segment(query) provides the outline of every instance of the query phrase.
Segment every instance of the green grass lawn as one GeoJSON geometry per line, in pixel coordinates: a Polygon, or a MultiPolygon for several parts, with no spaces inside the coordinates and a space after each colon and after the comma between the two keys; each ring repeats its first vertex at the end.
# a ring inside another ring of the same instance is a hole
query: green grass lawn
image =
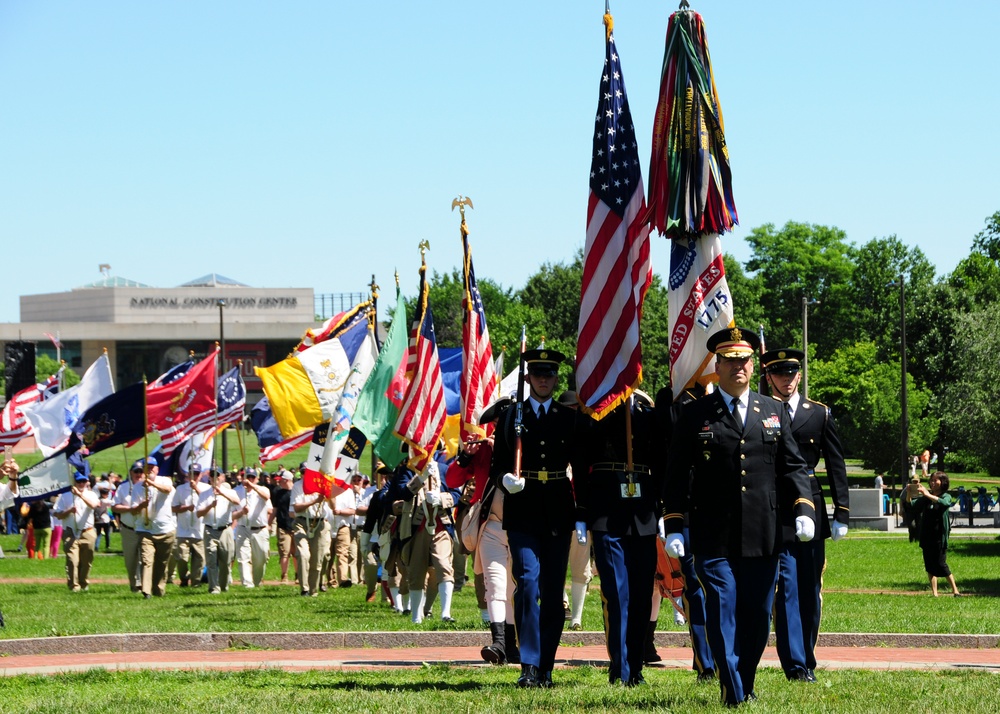
{"type": "MultiPolygon", "coordinates": [[[[62,582],[25,582],[31,579],[63,579],[64,558],[39,561],[13,557],[18,537],[0,536],[0,543],[9,556],[0,562],[0,603],[8,622],[0,638],[43,637],[57,635],[138,632],[358,631],[395,631],[413,629],[476,629],[483,627],[471,584],[456,593],[453,605],[454,626],[433,618],[418,626],[381,604],[365,604],[363,587],[329,591],[316,598],[300,598],[296,587],[267,584],[251,591],[236,586],[223,595],[209,596],[205,587],[183,589],[169,585],[166,597],[147,600],[128,592],[117,536],[112,540],[112,552],[96,557],[89,592],[72,594],[62,582]]],[[[856,531],[838,543],[827,542],[823,632],[996,634],[1000,628],[996,619],[997,597],[1000,593],[995,565],[1000,554],[1000,541],[995,537],[953,537],[949,560],[960,587],[970,598],[930,597],[919,548],[902,537],[856,531]]],[[[584,630],[602,631],[598,580],[594,579],[584,614],[584,630]]],[[[673,612],[665,603],[660,615],[660,630],[683,630],[673,624],[673,612]]],[[[277,580],[279,574],[276,554],[271,555],[265,580],[277,580]]]]}
{"type": "MultiPolygon", "coordinates": [[[[287,673],[269,669],[234,672],[92,672],[51,676],[19,676],[2,680],[1,714],[50,714],[115,712],[119,714],[145,714],[158,711],[232,714],[254,714],[260,712],[449,712],[669,712],[722,711],[717,683],[697,685],[692,671],[646,669],[647,685],[630,689],[608,686],[604,670],[585,666],[557,671],[552,690],[522,690],[514,687],[515,668],[426,666],[422,668],[348,672],[322,671],[287,673]]],[[[979,672],[862,671],[850,670],[824,671],[820,685],[789,684],[779,670],[770,667],[759,672],[756,689],[760,700],[746,709],[756,712],[797,712],[849,714],[943,712],[997,712],[996,675],[979,672]]]]}

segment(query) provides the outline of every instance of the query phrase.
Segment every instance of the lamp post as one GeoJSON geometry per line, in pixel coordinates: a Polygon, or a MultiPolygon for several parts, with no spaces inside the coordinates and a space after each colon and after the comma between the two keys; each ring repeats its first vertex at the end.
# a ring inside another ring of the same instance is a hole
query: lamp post
{"type": "MultiPolygon", "coordinates": [[[[224,325],[224,309],[226,306],[226,300],[220,297],[217,301],[217,305],[219,309],[219,323],[220,349],[221,353],[218,368],[220,374],[224,372],[224,361],[226,352],[225,348],[224,325]]],[[[221,463],[223,472],[228,471],[227,444],[226,430],[222,429],[221,442],[222,456],[221,463]]],[[[218,375],[216,381],[218,384],[218,375]]]]}
{"type": "Polygon", "coordinates": [[[803,398],[808,399],[808,306],[812,304],[819,304],[818,300],[804,296],[802,297],[802,332],[803,336],[802,349],[803,353],[802,376],[802,390],[803,398]]]}
{"type": "Polygon", "coordinates": [[[907,481],[910,465],[908,439],[908,404],[907,381],[906,323],[905,322],[905,276],[901,273],[897,279],[889,283],[889,287],[899,287],[900,325],[901,384],[901,465],[901,489],[907,481]]]}

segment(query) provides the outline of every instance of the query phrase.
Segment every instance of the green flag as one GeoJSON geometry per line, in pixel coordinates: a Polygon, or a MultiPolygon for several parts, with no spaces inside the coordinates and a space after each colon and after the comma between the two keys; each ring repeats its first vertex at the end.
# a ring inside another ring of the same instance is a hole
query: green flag
{"type": "Polygon", "coordinates": [[[391,326],[370,374],[361,391],[353,418],[353,425],[366,435],[372,444],[374,454],[392,469],[404,460],[400,439],[393,434],[393,428],[397,419],[405,390],[405,358],[408,346],[408,336],[405,303],[397,287],[397,302],[391,326]]]}

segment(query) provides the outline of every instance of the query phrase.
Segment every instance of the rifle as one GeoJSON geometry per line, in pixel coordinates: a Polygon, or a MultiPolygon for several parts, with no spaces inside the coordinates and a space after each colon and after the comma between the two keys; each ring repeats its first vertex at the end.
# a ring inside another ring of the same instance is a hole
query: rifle
{"type": "Polygon", "coordinates": [[[515,420],[514,424],[515,442],[513,476],[520,478],[522,454],[523,410],[523,402],[522,398],[525,379],[525,369],[524,354],[526,350],[526,325],[522,325],[522,330],[519,355],[519,360],[517,393],[515,401],[515,420]]]}

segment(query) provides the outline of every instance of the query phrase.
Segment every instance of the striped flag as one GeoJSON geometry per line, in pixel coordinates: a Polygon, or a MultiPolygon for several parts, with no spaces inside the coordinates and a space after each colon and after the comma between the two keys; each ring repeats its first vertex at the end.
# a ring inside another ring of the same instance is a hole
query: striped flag
{"type": "Polygon", "coordinates": [[[260,448],[259,460],[261,464],[280,459],[299,448],[306,445],[310,444],[313,434],[313,430],[309,430],[298,435],[270,445],[260,448]]]}
{"type": "Polygon", "coordinates": [[[215,382],[219,349],[215,348],[208,356],[193,367],[181,378],[162,386],[149,385],[146,390],[147,427],[160,433],[163,455],[168,456],[189,436],[206,430],[216,425],[217,411],[216,386],[215,382]]]}
{"type": "Polygon", "coordinates": [[[167,370],[164,374],[160,375],[156,380],[147,386],[148,388],[164,386],[182,378],[196,363],[192,358],[187,361],[176,365],[167,370]]]}
{"type": "Polygon", "coordinates": [[[720,236],[706,236],[699,238],[679,238],[671,241],[668,307],[670,318],[670,355],[671,385],[678,396],[698,382],[704,385],[715,380],[714,356],[707,348],[708,337],[715,332],[733,324],[733,301],[725,274],[720,236]]]}
{"type": "Polygon", "coordinates": [[[606,58],[601,80],[593,145],[577,353],[577,395],[583,410],[599,419],[628,397],[642,380],[641,360],[640,319],[645,294],[652,280],[649,239],[650,227],[642,223],[646,208],[637,144],[619,59],[610,25],[610,16],[606,16],[606,58]]]}
{"type": "Polygon", "coordinates": [[[483,304],[474,273],[467,227],[463,216],[461,227],[464,255],[464,303],[461,387],[461,404],[460,437],[463,442],[484,437],[493,427],[492,423],[486,428],[479,425],[479,418],[484,408],[495,399],[497,387],[497,379],[483,304]]]}
{"type": "Polygon", "coordinates": [[[428,300],[428,286],[426,280],[426,263],[422,260],[420,271],[420,287],[415,318],[412,324],[406,367],[407,386],[394,431],[409,447],[408,463],[411,469],[422,471],[436,449],[447,417],[443,383],[431,309],[428,300]]]}
{"type": "Polygon", "coordinates": [[[15,445],[22,439],[31,435],[32,429],[21,411],[22,407],[44,400],[49,394],[51,389],[57,389],[59,380],[58,375],[51,375],[44,384],[35,384],[19,391],[6,403],[0,416],[0,445],[15,445]]]}
{"type": "Polygon", "coordinates": [[[343,338],[347,333],[364,335],[363,331],[352,331],[352,329],[368,322],[368,313],[372,303],[367,301],[358,304],[349,310],[340,313],[329,319],[317,330],[309,328],[296,348],[294,352],[301,352],[319,343],[338,337],[343,338]]]}

